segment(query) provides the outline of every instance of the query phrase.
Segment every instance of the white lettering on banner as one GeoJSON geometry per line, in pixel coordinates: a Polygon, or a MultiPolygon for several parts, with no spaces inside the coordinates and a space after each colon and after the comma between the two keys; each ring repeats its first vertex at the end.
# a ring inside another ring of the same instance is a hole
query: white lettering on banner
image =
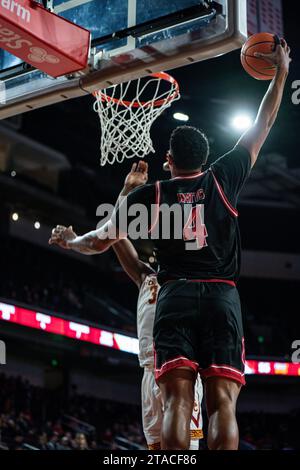
{"type": "Polygon", "coordinates": [[[113,335],[111,332],[103,331],[102,329],[101,334],[99,340],[99,344],[111,347],[113,347],[114,342],[113,339],[113,335]]]}
{"type": "Polygon", "coordinates": [[[4,27],[0,24],[0,42],[5,43],[7,47],[11,48],[12,49],[21,49],[23,46],[23,44],[27,44],[28,46],[32,46],[31,42],[24,39],[22,39],[20,35],[16,34],[8,28],[4,27]]]}
{"type": "Polygon", "coordinates": [[[21,18],[24,21],[28,23],[30,22],[31,16],[30,11],[24,7],[14,0],[0,0],[0,6],[5,9],[10,11],[12,13],[16,14],[16,16],[21,18]]]}
{"type": "Polygon", "coordinates": [[[14,306],[3,303],[0,303],[0,312],[2,312],[2,319],[10,321],[11,319],[11,315],[14,315],[15,313],[15,308],[14,306]]]}
{"type": "Polygon", "coordinates": [[[248,365],[246,361],[245,368],[245,374],[247,375],[254,374],[255,372],[255,370],[248,365]]]}
{"type": "Polygon", "coordinates": [[[41,63],[46,62],[54,64],[58,63],[61,61],[55,56],[50,54],[49,55],[45,49],[37,47],[31,47],[30,50],[31,54],[27,55],[31,62],[41,63]]]}
{"type": "Polygon", "coordinates": [[[127,352],[132,352],[138,354],[139,350],[138,340],[135,338],[130,337],[123,335],[115,333],[114,336],[118,345],[120,350],[127,352]]]}
{"type": "MultiPolygon", "coordinates": [[[[60,62],[60,59],[56,56],[48,53],[46,49],[39,47],[35,46],[31,41],[24,39],[19,35],[15,33],[9,29],[0,24],[0,42],[6,45],[10,49],[15,50],[24,48],[28,45],[28,52],[26,51],[29,64],[30,63],[35,63],[37,64],[46,62],[52,64],[56,64],[60,62]]],[[[2,2],[5,0],[0,0],[2,2]]]]}
{"type": "Polygon", "coordinates": [[[261,374],[269,374],[271,371],[271,367],[270,362],[259,362],[258,365],[258,372],[261,374]]]}
{"type": "Polygon", "coordinates": [[[79,339],[80,339],[82,334],[88,334],[90,333],[90,329],[87,325],[79,324],[72,322],[70,322],[69,326],[71,330],[76,332],[76,338],[79,339]]]}
{"type": "Polygon", "coordinates": [[[37,312],[36,315],[36,319],[40,324],[41,329],[46,329],[47,325],[51,324],[51,317],[48,315],[47,315],[40,313],[37,312]]]}

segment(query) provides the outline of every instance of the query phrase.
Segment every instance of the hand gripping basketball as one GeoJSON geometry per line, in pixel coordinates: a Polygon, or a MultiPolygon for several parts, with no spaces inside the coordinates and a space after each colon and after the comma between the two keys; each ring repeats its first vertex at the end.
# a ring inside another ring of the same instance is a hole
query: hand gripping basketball
{"type": "Polygon", "coordinates": [[[244,45],[241,51],[241,61],[244,68],[248,74],[257,79],[262,80],[270,80],[274,78],[278,67],[282,67],[288,70],[290,61],[289,55],[290,50],[284,39],[281,39],[276,35],[268,33],[258,33],[249,38],[244,45]]]}
{"type": "Polygon", "coordinates": [[[277,67],[285,69],[288,71],[289,67],[289,65],[292,59],[290,57],[290,48],[287,44],[285,40],[282,37],[278,44],[276,44],[275,51],[271,53],[264,53],[256,52],[254,53],[255,57],[261,58],[264,59],[277,67]]]}

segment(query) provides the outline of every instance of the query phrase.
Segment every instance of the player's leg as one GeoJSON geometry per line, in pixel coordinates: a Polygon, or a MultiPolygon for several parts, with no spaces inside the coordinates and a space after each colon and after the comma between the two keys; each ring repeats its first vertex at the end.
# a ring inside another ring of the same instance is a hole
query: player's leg
{"type": "Polygon", "coordinates": [[[194,400],[194,386],[196,373],[198,369],[198,364],[195,360],[195,345],[197,341],[197,333],[194,325],[198,299],[195,286],[184,281],[174,281],[162,286],[158,299],[153,332],[155,348],[155,377],[162,393],[164,413],[162,429],[162,449],[181,450],[189,448],[190,434],[190,423],[194,400]]]}
{"type": "Polygon", "coordinates": [[[215,376],[207,378],[205,383],[206,401],[207,412],[209,420],[208,433],[207,440],[209,449],[214,450],[237,450],[239,442],[239,433],[236,418],[236,403],[242,385],[239,383],[230,379],[215,376]]]}
{"type": "Polygon", "coordinates": [[[161,433],[161,448],[165,450],[184,450],[189,449],[190,441],[190,425],[194,403],[194,394],[195,372],[193,369],[176,368],[168,372],[161,377],[158,382],[162,395],[164,412],[163,417],[163,421],[161,433]]]}
{"type": "Polygon", "coordinates": [[[159,450],[161,446],[160,439],[161,441],[161,430],[163,417],[161,393],[155,381],[154,372],[152,368],[144,368],[144,372],[141,389],[142,411],[142,415],[143,429],[148,448],[150,450],[159,450]]]}
{"type": "Polygon", "coordinates": [[[199,368],[200,373],[205,382],[206,401],[209,420],[208,445],[210,449],[229,449],[234,450],[238,448],[238,428],[236,420],[236,404],[241,387],[245,384],[244,373],[244,342],[240,303],[238,293],[235,287],[223,283],[215,284],[200,284],[201,296],[200,308],[201,334],[198,356],[199,368]]]}

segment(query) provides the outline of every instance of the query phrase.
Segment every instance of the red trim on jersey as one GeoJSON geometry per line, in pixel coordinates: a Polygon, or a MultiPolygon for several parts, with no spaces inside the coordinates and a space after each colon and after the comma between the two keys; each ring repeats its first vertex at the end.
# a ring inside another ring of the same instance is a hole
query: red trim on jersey
{"type": "Polygon", "coordinates": [[[199,427],[201,412],[201,402],[199,405],[199,410],[197,416],[197,418],[196,418],[192,415],[191,419],[196,427],[196,428],[200,428],[199,427]]]}
{"type": "Polygon", "coordinates": [[[242,361],[245,367],[246,360],[245,357],[245,344],[244,337],[242,337],[242,361]]]}
{"type": "Polygon", "coordinates": [[[231,205],[226,196],[213,171],[211,170],[212,175],[213,177],[218,191],[224,204],[229,211],[234,217],[238,217],[238,211],[231,205]]]}
{"type": "Polygon", "coordinates": [[[236,283],[235,282],[231,280],[221,279],[187,279],[184,278],[180,279],[169,279],[162,284],[165,284],[169,282],[173,282],[182,280],[186,280],[190,282],[199,282],[216,283],[225,283],[230,285],[234,287],[236,287],[236,283]]]}
{"type": "MultiPolygon", "coordinates": [[[[197,362],[189,360],[189,359],[183,356],[179,356],[173,359],[167,361],[158,369],[156,365],[156,353],[154,354],[155,362],[155,377],[156,381],[160,378],[166,373],[174,369],[182,367],[188,367],[192,369],[196,372],[198,371],[199,365],[197,362]]],[[[154,350],[155,352],[155,347],[154,350]]]]}
{"type": "Polygon", "coordinates": [[[229,378],[242,384],[243,385],[245,385],[246,381],[245,383],[244,373],[231,366],[227,365],[219,365],[213,364],[208,367],[209,368],[203,369],[199,368],[199,373],[201,377],[206,378],[216,376],[224,377],[229,378]]]}
{"type": "Polygon", "coordinates": [[[191,282],[200,282],[217,283],[225,283],[230,285],[234,287],[236,287],[236,283],[234,281],[223,279],[187,279],[191,282]]]}
{"type": "Polygon", "coordinates": [[[151,233],[157,224],[159,216],[160,200],[160,183],[158,180],[155,184],[156,192],[156,199],[155,203],[156,207],[156,211],[155,218],[153,223],[148,231],[148,233],[151,233]]]}
{"type": "Polygon", "coordinates": [[[176,177],[170,179],[173,179],[171,180],[182,179],[190,179],[198,177],[204,174],[204,172],[200,172],[202,171],[189,175],[185,176],[180,176],[180,175],[176,177]]]}

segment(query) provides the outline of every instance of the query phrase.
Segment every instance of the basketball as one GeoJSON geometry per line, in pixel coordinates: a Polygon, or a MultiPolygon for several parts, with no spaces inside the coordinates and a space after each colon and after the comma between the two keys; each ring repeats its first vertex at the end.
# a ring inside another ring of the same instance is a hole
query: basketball
{"type": "Polygon", "coordinates": [[[241,53],[241,61],[244,68],[246,72],[254,78],[260,80],[271,80],[275,75],[276,71],[276,67],[266,60],[262,58],[255,57],[255,53],[270,53],[274,51],[276,44],[276,36],[272,34],[268,33],[257,33],[249,38],[246,42],[242,48],[241,53]]]}

